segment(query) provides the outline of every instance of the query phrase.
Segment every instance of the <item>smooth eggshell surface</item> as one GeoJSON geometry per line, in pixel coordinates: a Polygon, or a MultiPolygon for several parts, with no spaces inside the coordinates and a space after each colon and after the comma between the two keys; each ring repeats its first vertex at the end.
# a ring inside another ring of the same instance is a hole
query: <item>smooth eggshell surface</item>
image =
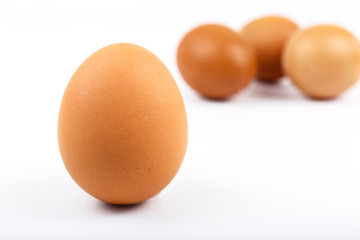
{"type": "Polygon", "coordinates": [[[192,88],[205,97],[215,99],[227,99],[247,86],[255,76],[257,64],[255,54],[251,46],[247,43],[234,31],[226,27],[219,25],[210,24],[200,26],[190,31],[182,40],[178,48],[177,55],[177,61],[180,72],[185,80],[192,88]]]}
{"type": "Polygon", "coordinates": [[[134,204],[145,200],[160,192],[173,178],[179,169],[183,160],[187,144],[187,122],[185,110],[182,98],[176,84],[167,68],[155,55],[143,48],[135,45],[122,43],[108,46],[96,52],[83,62],[70,80],[63,97],[60,110],[58,124],[58,142],[63,161],[68,171],[77,184],[91,195],[103,201],[114,204],[134,204]]]}
{"type": "Polygon", "coordinates": [[[360,45],[357,39],[350,33],[344,29],[333,25],[318,25],[300,31],[291,37],[284,51],[283,61],[284,69],[294,84],[307,95],[313,98],[326,99],[337,97],[352,86],[358,79],[360,75],[360,45]]]}
{"type": "Polygon", "coordinates": [[[287,18],[276,16],[269,16],[265,17],[259,18],[249,23],[240,31],[240,35],[246,39],[254,48],[257,56],[258,66],[257,79],[267,82],[276,82],[280,78],[284,76],[284,73],[281,64],[281,58],[283,49],[288,39],[298,28],[297,24],[287,18]]]}

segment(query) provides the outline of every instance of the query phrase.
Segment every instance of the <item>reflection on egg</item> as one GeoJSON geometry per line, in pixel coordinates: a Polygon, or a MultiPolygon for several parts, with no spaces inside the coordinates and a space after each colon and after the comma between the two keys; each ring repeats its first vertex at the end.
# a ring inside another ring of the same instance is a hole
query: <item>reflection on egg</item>
{"type": "Polygon", "coordinates": [[[58,142],[63,161],[68,171],[77,184],[91,195],[103,201],[114,204],[134,204],[145,200],[160,192],[174,177],[181,165],[187,147],[187,122],[185,110],[182,98],[176,84],[167,68],[155,55],[143,48],[132,44],[115,44],[106,47],[96,52],[83,62],[70,80],[63,97],[60,110],[58,124],[58,142]]]}
{"type": "Polygon", "coordinates": [[[240,31],[240,35],[246,39],[254,48],[256,52],[258,63],[258,67],[257,78],[262,81],[270,83],[277,82],[278,79],[284,76],[284,74],[281,65],[281,57],[283,49],[288,39],[299,27],[292,21],[286,18],[275,16],[268,16],[266,17],[259,18],[249,23],[240,31]]]}
{"type": "Polygon", "coordinates": [[[255,76],[257,63],[252,47],[247,43],[234,31],[226,27],[219,25],[214,25],[210,24],[198,27],[189,32],[182,40],[178,48],[177,57],[177,61],[179,69],[184,79],[192,88],[205,97],[215,99],[225,99],[230,97],[247,86],[255,76]]]}
{"type": "Polygon", "coordinates": [[[337,26],[329,25],[318,25],[298,32],[292,36],[285,48],[283,59],[284,69],[294,84],[307,95],[314,98],[326,99],[336,97],[351,87],[358,79],[360,75],[360,45],[357,39],[350,33],[344,29],[337,26]]]}

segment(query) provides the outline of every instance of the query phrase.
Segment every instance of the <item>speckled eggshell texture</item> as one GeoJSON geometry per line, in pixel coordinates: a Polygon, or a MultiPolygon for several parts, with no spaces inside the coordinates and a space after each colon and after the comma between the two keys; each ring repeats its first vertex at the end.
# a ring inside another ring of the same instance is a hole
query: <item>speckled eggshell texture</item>
{"type": "Polygon", "coordinates": [[[71,176],[80,187],[93,196],[108,203],[117,204],[134,204],[145,200],[155,195],[165,188],[174,177],[182,164],[187,145],[187,120],[183,100],[174,79],[164,64],[154,55],[146,49],[132,44],[121,43],[111,45],[97,51],[82,63],[71,79],[64,94],[61,105],[58,122],[58,141],[61,154],[64,163],[71,176]]]}

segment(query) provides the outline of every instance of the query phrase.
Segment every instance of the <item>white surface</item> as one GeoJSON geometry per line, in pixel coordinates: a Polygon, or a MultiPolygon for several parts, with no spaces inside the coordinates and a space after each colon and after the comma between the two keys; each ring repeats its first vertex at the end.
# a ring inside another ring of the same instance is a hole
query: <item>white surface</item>
{"type": "Polygon", "coordinates": [[[200,23],[219,22],[238,29],[247,21],[263,14],[279,13],[291,17],[303,26],[325,22],[339,24],[360,36],[358,6],[357,1],[259,1],[98,1],[9,1],[0,2],[0,209],[0,239],[252,239],[256,240],[323,239],[360,239],[360,83],[336,101],[317,102],[306,99],[287,81],[278,86],[253,85],[230,101],[224,102],[205,101],[196,95],[183,81],[176,68],[175,55],[177,45],[185,32],[200,23]],[[183,165],[175,179],[161,194],[142,204],[128,207],[116,207],[104,204],[90,197],[74,183],[65,170],[58,151],[56,134],[58,110],[63,92],[72,74],[84,59],[99,48],[115,42],[131,42],[144,46],[160,57],[169,68],[179,85],[186,104],[189,123],[189,146],[183,165]]]}

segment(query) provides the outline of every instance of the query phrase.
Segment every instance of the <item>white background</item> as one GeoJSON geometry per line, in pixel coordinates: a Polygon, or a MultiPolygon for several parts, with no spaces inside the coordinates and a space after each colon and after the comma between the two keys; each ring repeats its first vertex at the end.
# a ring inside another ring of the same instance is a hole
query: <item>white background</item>
{"type": "Polygon", "coordinates": [[[215,102],[203,100],[185,84],[178,71],[175,59],[177,45],[186,32],[197,25],[210,22],[224,24],[238,31],[247,21],[265,14],[280,14],[290,17],[304,27],[319,23],[332,23],[341,25],[360,37],[360,16],[357,1],[331,1],[327,0],[297,1],[264,0],[240,1],[184,1],[11,1],[1,0],[0,5],[0,239],[248,239],[252,240],[335,239],[343,240],[360,239],[360,83],[335,101],[312,101],[302,96],[286,79],[278,86],[268,86],[254,83],[248,89],[227,102],[215,102]],[[169,67],[181,90],[186,106],[189,124],[189,140],[188,149],[183,165],[175,179],[161,194],[141,204],[128,207],[117,207],[104,204],[85,193],[73,182],[62,163],[57,144],[57,116],[63,92],[73,73],[85,58],[100,48],[116,42],[131,42],[142,46],[153,52],[169,67]]]}

